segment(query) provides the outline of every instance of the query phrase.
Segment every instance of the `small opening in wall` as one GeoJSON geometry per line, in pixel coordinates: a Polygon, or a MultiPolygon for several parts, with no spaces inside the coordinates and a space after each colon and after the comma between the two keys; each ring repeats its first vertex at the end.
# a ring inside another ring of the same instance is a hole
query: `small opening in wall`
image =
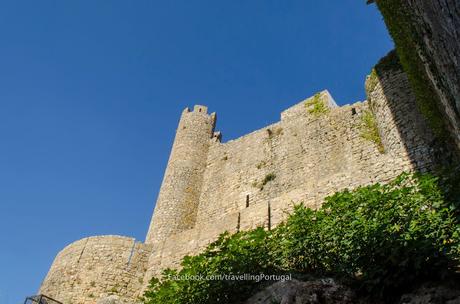
{"type": "Polygon", "coordinates": [[[241,220],[241,214],[242,213],[238,212],[237,228],[237,232],[241,231],[240,230],[241,220]]]}
{"type": "Polygon", "coordinates": [[[270,129],[266,129],[268,136],[271,137],[273,133],[274,132],[270,129]]]}
{"type": "Polygon", "coordinates": [[[271,230],[271,205],[269,201],[268,204],[268,230],[271,230]]]}
{"type": "Polygon", "coordinates": [[[353,108],[351,109],[352,115],[356,115],[357,113],[355,108],[353,108]]]}
{"type": "Polygon", "coordinates": [[[202,109],[200,107],[199,112],[202,112],[202,109]]]}
{"type": "Polygon", "coordinates": [[[249,195],[246,195],[246,208],[250,207],[249,206],[249,195]]]}

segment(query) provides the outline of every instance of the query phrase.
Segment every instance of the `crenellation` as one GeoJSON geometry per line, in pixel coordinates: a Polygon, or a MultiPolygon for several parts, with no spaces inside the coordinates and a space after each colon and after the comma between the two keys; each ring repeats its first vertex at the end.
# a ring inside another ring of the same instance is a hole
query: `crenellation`
{"type": "Polygon", "coordinates": [[[207,114],[207,112],[208,108],[206,106],[200,105],[195,105],[194,108],[193,112],[195,112],[196,114],[196,112],[200,113],[207,114]]]}

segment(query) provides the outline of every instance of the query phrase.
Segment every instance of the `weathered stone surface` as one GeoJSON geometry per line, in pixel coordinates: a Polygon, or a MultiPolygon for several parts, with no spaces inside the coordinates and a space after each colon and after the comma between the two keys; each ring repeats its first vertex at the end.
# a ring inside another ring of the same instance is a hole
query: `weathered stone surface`
{"type": "Polygon", "coordinates": [[[414,21],[414,28],[421,39],[417,45],[420,50],[419,54],[424,65],[427,73],[433,85],[437,90],[442,104],[441,108],[449,121],[451,129],[460,148],[460,1],[456,0],[438,0],[434,1],[418,0],[405,0],[414,21]]]}
{"type": "MultiPolygon", "coordinates": [[[[431,102],[435,103],[443,116],[445,124],[453,141],[452,150],[460,156],[460,1],[456,0],[404,0],[392,2],[394,7],[382,10],[385,19],[388,23],[397,47],[402,53],[413,54],[414,62],[410,64],[414,66],[416,61],[423,68],[420,72],[427,80],[424,85],[433,87],[436,95],[431,102]],[[393,22],[399,18],[404,18],[405,26],[410,30],[402,35],[399,29],[402,25],[398,23],[393,24],[394,29],[391,30],[393,22]],[[399,10],[402,14],[395,19],[395,10],[399,10]]],[[[368,1],[369,2],[376,2],[380,8],[386,5],[386,0],[368,1]]]]}
{"type": "Polygon", "coordinates": [[[206,166],[206,158],[213,134],[216,118],[215,114],[207,115],[207,108],[203,106],[195,106],[193,112],[186,108],[183,112],[177,129],[176,136],[156,205],[157,207],[151,222],[150,228],[145,242],[156,245],[160,243],[173,234],[195,227],[196,215],[203,177],[206,166]]]}
{"type": "Polygon", "coordinates": [[[110,295],[110,296],[103,298],[97,301],[97,304],[129,304],[121,300],[119,296],[114,295],[110,295]]]}
{"type": "Polygon", "coordinates": [[[100,236],[82,239],[69,245],[60,252],[55,259],[51,268],[40,289],[40,293],[51,297],[65,304],[73,304],[94,303],[111,295],[117,296],[119,301],[135,303],[141,291],[148,257],[151,252],[151,246],[143,244],[132,238],[117,236],[100,236]]]}

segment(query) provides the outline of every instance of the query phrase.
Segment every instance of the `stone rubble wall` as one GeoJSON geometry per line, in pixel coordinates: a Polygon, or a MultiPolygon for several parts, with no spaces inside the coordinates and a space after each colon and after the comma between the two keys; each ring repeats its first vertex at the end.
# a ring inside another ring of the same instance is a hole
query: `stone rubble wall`
{"type": "Polygon", "coordinates": [[[426,115],[430,116],[437,129],[446,129],[446,133],[451,140],[447,141],[452,154],[456,156],[457,162],[460,157],[460,2],[456,0],[435,0],[431,1],[425,0],[369,0],[368,3],[375,2],[381,11],[390,33],[394,39],[398,52],[404,60],[406,69],[410,74],[414,86],[418,88],[420,98],[419,103],[419,108],[425,108],[426,115]],[[428,95],[434,95],[427,98],[428,95]]]}
{"type": "Polygon", "coordinates": [[[141,292],[148,259],[151,253],[151,246],[138,242],[132,238],[120,236],[98,236],[81,239],[67,246],[57,255],[39,291],[40,294],[44,294],[65,304],[72,304],[95,303],[100,299],[112,295],[116,295],[123,301],[134,302],[141,292]]]}
{"type": "Polygon", "coordinates": [[[414,27],[418,32],[419,37],[423,37],[419,43],[418,47],[420,48],[419,56],[424,64],[427,74],[438,93],[442,104],[441,108],[450,123],[450,129],[460,151],[460,2],[457,0],[438,0],[434,1],[418,0],[404,0],[415,22],[414,27]]]}
{"type": "Polygon", "coordinates": [[[146,239],[146,243],[156,244],[164,240],[173,234],[189,229],[194,227],[203,177],[204,171],[206,167],[206,160],[210,143],[213,133],[216,119],[215,114],[208,115],[206,106],[196,106],[192,112],[187,108],[183,111],[176,134],[171,154],[157,201],[156,208],[146,239]]]}
{"type": "MultiPolygon", "coordinates": [[[[429,123],[417,109],[415,96],[411,92],[409,81],[407,75],[400,69],[391,68],[386,70],[378,64],[376,67],[377,73],[373,76],[377,78],[373,80],[369,77],[366,82],[366,88],[368,97],[368,101],[372,110],[375,115],[384,147],[387,154],[400,159],[406,159],[410,161],[412,167],[417,170],[423,172],[435,169],[436,166],[443,163],[449,157],[445,147],[441,146],[429,126],[429,123]]],[[[395,56],[393,53],[388,56],[395,56]]]]}

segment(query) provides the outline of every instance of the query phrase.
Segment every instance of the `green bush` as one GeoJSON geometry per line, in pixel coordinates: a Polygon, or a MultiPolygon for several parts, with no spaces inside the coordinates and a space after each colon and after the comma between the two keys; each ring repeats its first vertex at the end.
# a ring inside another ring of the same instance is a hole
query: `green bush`
{"type": "Polygon", "coordinates": [[[217,241],[208,246],[204,252],[196,256],[188,256],[183,259],[180,271],[168,269],[163,272],[162,279],[153,278],[150,282],[149,288],[144,295],[144,302],[149,304],[184,303],[233,303],[238,300],[246,298],[251,294],[258,282],[254,281],[212,279],[220,275],[268,274],[272,274],[277,271],[269,261],[270,255],[269,243],[271,239],[271,233],[261,228],[250,231],[237,233],[233,235],[226,233],[222,234],[217,241]]]}
{"type": "Polygon", "coordinates": [[[345,190],[328,197],[320,210],[313,211],[301,206],[296,206],[294,213],[285,224],[277,229],[275,238],[282,240],[281,246],[277,247],[277,254],[283,267],[292,271],[331,274],[356,279],[364,287],[370,290],[384,292],[401,288],[425,276],[432,276],[448,270],[448,264],[451,260],[458,264],[459,252],[459,239],[460,227],[455,216],[455,205],[447,203],[444,199],[444,194],[438,186],[437,179],[429,175],[419,176],[402,175],[388,185],[376,184],[351,191],[345,190]]]}
{"type": "Polygon", "coordinates": [[[248,297],[261,284],[254,281],[208,280],[184,280],[180,278],[198,276],[207,277],[225,274],[267,274],[284,273],[326,275],[341,278],[358,285],[363,290],[382,295],[394,294],[409,284],[425,277],[439,275],[458,265],[460,253],[460,231],[457,203],[445,200],[454,192],[450,183],[443,182],[444,188],[440,188],[438,179],[429,175],[403,175],[386,185],[377,184],[339,192],[327,198],[321,209],[315,211],[300,205],[295,206],[293,214],[282,224],[272,231],[267,231],[261,228],[232,235],[224,233],[202,253],[196,256],[184,258],[181,270],[166,270],[161,279],[153,278],[144,298],[145,304],[170,303],[232,303],[248,297]]]}
{"type": "Polygon", "coordinates": [[[325,102],[322,97],[321,93],[317,93],[311,98],[305,102],[305,105],[309,113],[316,117],[318,117],[330,111],[329,107],[325,104],[325,102]]]}

